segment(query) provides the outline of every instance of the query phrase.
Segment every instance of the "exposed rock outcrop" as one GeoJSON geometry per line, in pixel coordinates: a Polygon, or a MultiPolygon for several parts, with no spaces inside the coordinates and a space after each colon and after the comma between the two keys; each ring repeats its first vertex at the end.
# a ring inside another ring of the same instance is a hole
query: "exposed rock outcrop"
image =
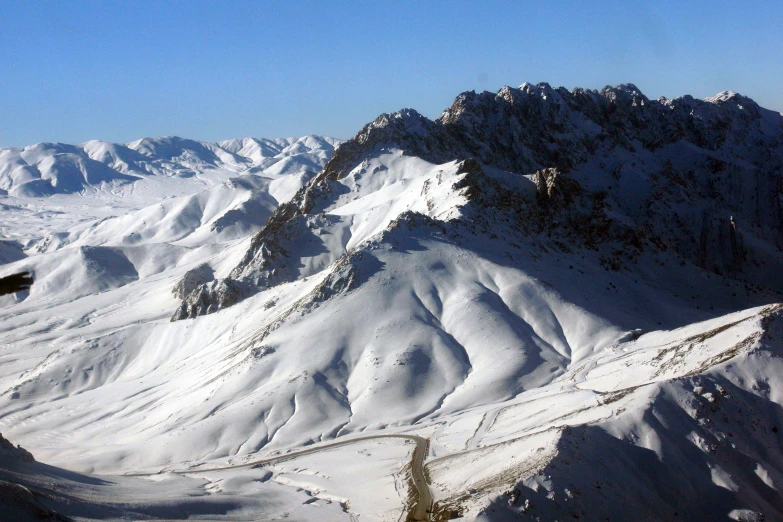
{"type": "Polygon", "coordinates": [[[0,458],[20,461],[25,462],[34,462],[35,460],[32,454],[28,451],[20,446],[15,446],[0,434],[0,458]]]}
{"type": "Polygon", "coordinates": [[[195,317],[215,312],[222,308],[233,305],[241,300],[252,292],[245,283],[231,279],[221,279],[202,284],[195,288],[183,301],[172,317],[171,321],[195,317]]]}
{"type": "Polygon", "coordinates": [[[214,271],[208,264],[202,264],[185,273],[183,277],[175,286],[172,290],[172,292],[177,298],[182,299],[186,297],[198,287],[203,284],[214,280],[214,271]]]}

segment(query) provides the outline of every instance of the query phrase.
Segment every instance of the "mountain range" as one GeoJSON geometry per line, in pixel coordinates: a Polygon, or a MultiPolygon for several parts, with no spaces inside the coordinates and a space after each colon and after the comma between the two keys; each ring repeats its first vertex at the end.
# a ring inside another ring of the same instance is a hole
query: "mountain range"
{"type": "Polygon", "coordinates": [[[492,93],[463,93],[434,121],[408,109],[379,116],[348,141],[320,137],[204,143],[178,138],[152,138],[121,145],[93,141],[77,146],[50,144],[0,150],[1,276],[29,270],[37,279],[30,291],[0,298],[0,432],[26,451],[3,445],[0,494],[19,507],[20,515],[83,517],[338,520],[444,520],[458,516],[479,520],[706,520],[771,520],[783,518],[781,316],[783,250],[783,117],[732,91],[707,98],[648,99],[632,84],[592,90],[526,84],[492,93]]]}

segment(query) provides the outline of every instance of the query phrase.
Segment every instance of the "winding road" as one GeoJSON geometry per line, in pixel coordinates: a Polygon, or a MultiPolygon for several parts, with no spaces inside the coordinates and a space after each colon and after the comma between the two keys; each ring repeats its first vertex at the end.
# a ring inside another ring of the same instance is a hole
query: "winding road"
{"type": "MultiPolygon", "coordinates": [[[[393,434],[352,438],[348,440],[337,441],[288,453],[283,455],[256,460],[243,464],[222,467],[169,471],[178,474],[195,474],[207,472],[216,472],[248,467],[260,467],[264,465],[288,460],[325,450],[344,446],[363,441],[387,438],[398,438],[413,441],[415,446],[411,460],[411,476],[416,489],[415,504],[412,515],[414,521],[428,521],[433,502],[431,492],[424,474],[423,466],[428,450],[428,440],[423,437],[415,435],[393,434]]],[[[138,477],[159,475],[163,471],[155,473],[126,474],[126,476],[133,476],[138,477]]]]}

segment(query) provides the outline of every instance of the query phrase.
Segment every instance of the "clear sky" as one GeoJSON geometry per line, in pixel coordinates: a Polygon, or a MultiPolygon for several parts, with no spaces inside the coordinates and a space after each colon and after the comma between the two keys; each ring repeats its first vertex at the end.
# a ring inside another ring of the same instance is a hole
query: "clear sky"
{"type": "Polygon", "coordinates": [[[42,141],[77,143],[91,139],[124,142],[147,136],[176,135],[209,141],[247,136],[270,137],[320,134],[348,138],[379,114],[409,107],[434,118],[461,92],[545,81],[554,86],[598,88],[628,82],[635,83],[648,97],[690,95],[704,97],[729,89],[748,95],[767,108],[783,112],[783,1],[671,2],[424,1],[409,2],[267,1],[31,1],[1,0],[0,17],[0,146],[20,146],[42,141]]]}

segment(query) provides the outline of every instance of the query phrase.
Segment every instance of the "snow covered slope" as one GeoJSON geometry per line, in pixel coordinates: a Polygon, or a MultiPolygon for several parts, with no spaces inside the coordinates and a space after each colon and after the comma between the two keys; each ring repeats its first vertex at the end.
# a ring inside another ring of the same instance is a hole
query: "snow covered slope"
{"type": "MultiPolygon", "coordinates": [[[[259,190],[272,196],[274,205],[289,198],[326,163],[341,140],[316,136],[265,140],[250,138],[219,143],[205,143],[174,137],[147,138],[125,145],[91,141],[81,145],[39,144],[28,147],[0,149],[0,232],[5,237],[17,240],[27,248],[42,240],[35,248],[39,251],[60,247],[66,235],[71,242],[79,232],[90,228],[97,219],[126,215],[172,198],[187,196],[182,200],[163,203],[158,215],[176,213],[181,215],[175,220],[214,220],[229,210],[237,209],[225,219],[230,221],[248,213],[253,227],[268,217],[258,207],[270,203],[252,201],[259,190]],[[216,188],[219,195],[197,194],[216,188]],[[247,174],[242,181],[229,181],[233,178],[247,174]],[[232,190],[231,184],[242,184],[238,191],[232,190]],[[237,143],[246,143],[245,148],[237,149],[237,143]],[[229,183],[224,190],[218,189],[224,183],[229,183]]],[[[153,207],[135,216],[141,219],[135,228],[146,228],[149,219],[155,219],[153,207]]],[[[174,224],[173,235],[181,234],[194,223],[174,224]]],[[[132,218],[125,216],[125,225],[132,218]]]]}
{"type": "MultiPolygon", "coordinates": [[[[783,517],[778,491],[783,484],[779,306],[783,284],[783,118],[732,92],[707,99],[648,100],[631,84],[596,92],[526,85],[493,93],[464,93],[434,122],[410,110],[381,116],[327,157],[326,140],[238,140],[208,145],[181,139],[141,140],[125,148],[83,147],[118,173],[144,178],[50,196],[38,207],[25,206],[27,195],[6,196],[4,211],[17,220],[3,232],[26,248],[0,268],[0,276],[27,268],[38,276],[31,292],[5,300],[0,325],[0,431],[45,462],[84,473],[117,474],[191,469],[203,484],[162,474],[166,488],[203,488],[213,506],[250,492],[289,505],[305,489],[310,497],[288,515],[301,519],[319,518],[300,506],[325,506],[321,519],[443,519],[456,514],[488,520],[586,518],[750,520],[783,517]],[[176,196],[132,207],[145,182],[176,190],[176,196]],[[90,216],[77,223],[68,198],[93,199],[90,216]],[[313,460],[290,473],[282,465],[301,458],[313,460]],[[184,192],[196,179],[211,184],[205,191],[184,192]],[[157,158],[154,172],[133,154],[157,158]],[[263,488],[242,489],[264,476],[263,488]]],[[[226,518],[281,515],[235,498],[236,507],[219,514],[226,518]]],[[[15,480],[41,488],[38,471],[21,472],[15,480]]],[[[108,494],[79,489],[85,502],[108,494]]],[[[149,479],[136,478],[126,488],[143,488],[149,479]]]]}

